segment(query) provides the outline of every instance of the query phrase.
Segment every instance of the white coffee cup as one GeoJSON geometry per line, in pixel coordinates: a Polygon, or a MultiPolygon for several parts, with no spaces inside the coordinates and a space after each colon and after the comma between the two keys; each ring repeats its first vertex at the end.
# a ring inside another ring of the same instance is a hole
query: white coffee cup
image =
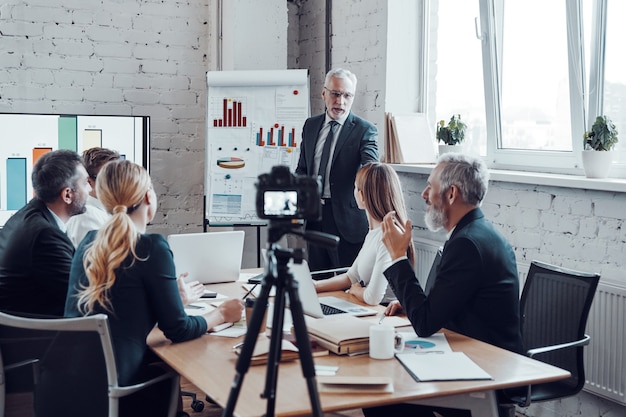
{"type": "Polygon", "coordinates": [[[404,349],[405,340],[403,335],[396,332],[393,326],[382,324],[373,324],[369,330],[369,356],[374,359],[388,359],[393,358],[395,353],[401,353],[404,349]]]}

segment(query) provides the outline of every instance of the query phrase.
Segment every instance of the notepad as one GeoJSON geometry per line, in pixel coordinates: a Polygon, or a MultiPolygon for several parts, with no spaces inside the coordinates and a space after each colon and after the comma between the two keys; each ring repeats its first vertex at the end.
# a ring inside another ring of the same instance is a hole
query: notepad
{"type": "Polygon", "coordinates": [[[466,380],[489,380],[493,378],[462,352],[434,353],[425,353],[417,351],[410,351],[396,354],[396,357],[409,373],[418,381],[443,381],[466,380]]]}
{"type": "Polygon", "coordinates": [[[394,391],[392,379],[388,377],[356,376],[318,376],[317,380],[319,392],[329,393],[350,394],[355,394],[390,393],[394,391]]]}

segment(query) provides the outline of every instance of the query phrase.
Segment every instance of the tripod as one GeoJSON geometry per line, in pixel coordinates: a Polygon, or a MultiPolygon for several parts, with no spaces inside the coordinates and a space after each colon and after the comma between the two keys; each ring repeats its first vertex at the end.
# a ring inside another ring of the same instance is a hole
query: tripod
{"type": "MultiPolygon", "coordinates": [[[[272,323],[270,346],[266,368],[266,378],[264,390],[261,397],[267,399],[265,417],[275,417],[276,389],[279,363],[281,358],[282,334],[284,321],[285,295],[289,296],[290,307],[302,371],[307,384],[313,415],[323,417],[315,376],[315,371],[311,348],[301,303],[297,290],[297,284],[288,268],[288,261],[293,258],[295,263],[302,263],[302,250],[290,250],[281,248],[273,241],[268,252],[268,271],[263,279],[260,292],[253,309],[252,316],[236,366],[236,373],[226,406],[223,411],[222,417],[232,417],[244,377],[249,368],[252,356],[265,313],[271,288],[276,285],[272,323]]],[[[327,235],[321,239],[332,240],[336,246],[338,237],[327,235]]]]}

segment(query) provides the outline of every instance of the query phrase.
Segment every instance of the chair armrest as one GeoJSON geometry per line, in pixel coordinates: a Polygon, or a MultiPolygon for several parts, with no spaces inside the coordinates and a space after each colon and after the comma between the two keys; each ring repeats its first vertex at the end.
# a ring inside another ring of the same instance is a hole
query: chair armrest
{"type": "Polygon", "coordinates": [[[156,377],[140,383],[128,386],[116,387],[109,387],[109,397],[115,398],[119,398],[127,396],[132,394],[145,388],[165,380],[175,378],[178,382],[179,376],[175,371],[170,371],[156,377]]]}
{"type": "Polygon", "coordinates": [[[562,349],[576,347],[585,346],[590,343],[590,336],[586,335],[583,339],[571,342],[561,344],[542,347],[531,349],[527,351],[527,356],[532,358],[536,355],[562,349]]]}
{"type": "Polygon", "coordinates": [[[347,272],[349,269],[349,267],[341,267],[337,268],[324,270],[311,271],[311,275],[313,276],[321,274],[329,273],[333,273],[336,275],[338,274],[347,272]]]}
{"type": "Polygon", "coordinates": [[[4,366],[5,371],[9,371],[15,369],[29,365],[34,365],[38,363],[39,359],[34,358],[36,359],[30,359],[18,362],[4,366]]]}

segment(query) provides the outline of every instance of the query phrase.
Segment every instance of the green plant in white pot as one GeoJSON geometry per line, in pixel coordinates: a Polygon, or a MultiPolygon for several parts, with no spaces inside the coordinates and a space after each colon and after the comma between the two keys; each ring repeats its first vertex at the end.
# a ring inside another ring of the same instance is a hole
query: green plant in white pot
{"type": "Polygon", "coordinates": [[[439,144],[439,155],[448,152],[463,152],[463,148],[462,145],[465,139],[465,134],[467,129],[467,125],[461,119],[460,113],[452,116],[447,125],[446,125],[444,120],[440,120],[436,129],[436,137],[439,144]]]}
{"type": "Polygon", "coordinates": [[[608,176],[608,173],[613,160],[613,149],[618,140],[618,130],[614,124],[608,116],[598,116],[592,125],[591,130],[584,133],[584,149],[582,155],[583,167],[588,178],[604,178],[608,176]]]}

